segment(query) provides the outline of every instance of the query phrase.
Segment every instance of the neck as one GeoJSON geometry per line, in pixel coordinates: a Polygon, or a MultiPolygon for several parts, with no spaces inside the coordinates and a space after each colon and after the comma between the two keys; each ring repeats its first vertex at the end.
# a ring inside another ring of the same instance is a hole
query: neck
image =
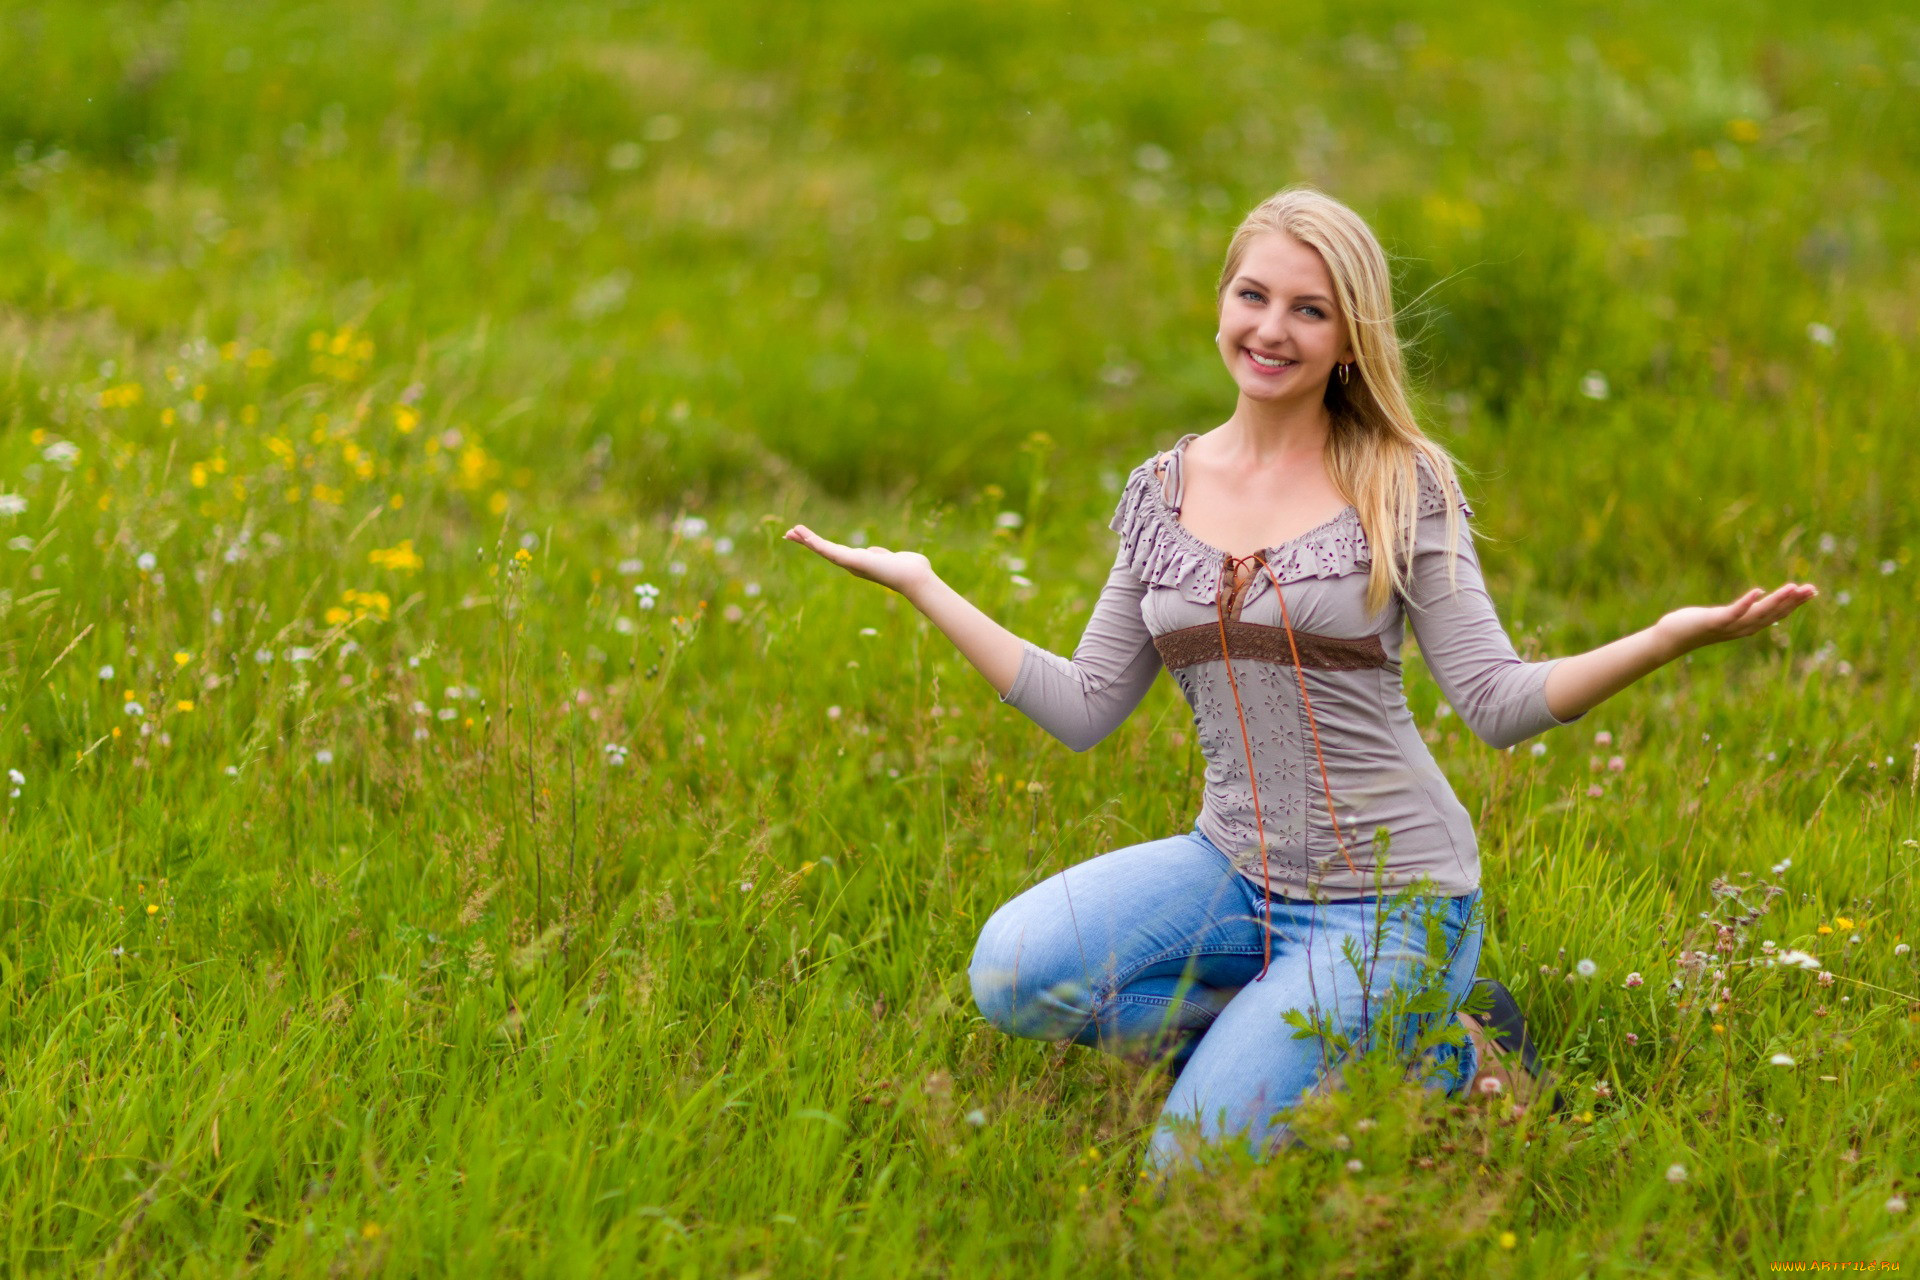
{"type": "Polygon", "coordinates": [[[1253,400],[1241,394],[1232,417],[1221,428],[1224,443],[1249,466],[1258,467],[1287,458],[1323,456],[1330,431],[1330,415],[1321,399],[1280,403],[1253,400]]]}

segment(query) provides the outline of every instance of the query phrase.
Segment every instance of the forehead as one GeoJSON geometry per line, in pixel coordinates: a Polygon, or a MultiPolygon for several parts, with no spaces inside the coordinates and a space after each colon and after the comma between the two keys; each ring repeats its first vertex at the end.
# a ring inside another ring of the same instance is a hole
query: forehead
{"type": "Polygon", "coordinates": [[[1287,234],[1266,231],[1249,242],[1237,269],[1236,276],[1247,276],[1259,281],[1273,293],[1334,295],[1331,276],[1322,257],[1316,250],[1287,234]]]}

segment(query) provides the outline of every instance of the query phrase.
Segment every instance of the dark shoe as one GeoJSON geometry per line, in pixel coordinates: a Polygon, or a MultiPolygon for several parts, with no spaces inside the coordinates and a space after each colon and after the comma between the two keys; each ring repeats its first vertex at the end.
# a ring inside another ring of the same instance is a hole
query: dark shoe
{"type": "Polygon", "coordinates": [[[1491,1008],[1480,1019],[1462,1012],[1458,1016],[1474,1042],[1478,1058],[1478,1070],[1468,1089],[1470,1097],[1504,1093],[1517,1105],[1528,1106],[1545,1091],[1549,1091],[1551,1113],[1558,1114],[1567,1106],[1559,1090],[1541,1076],[1534,1047],[1526,1031],[1523,1015],[1512,993],[1495,979],[1476,979],[1474,1004],[1490,1000],[1491,1008]]]}

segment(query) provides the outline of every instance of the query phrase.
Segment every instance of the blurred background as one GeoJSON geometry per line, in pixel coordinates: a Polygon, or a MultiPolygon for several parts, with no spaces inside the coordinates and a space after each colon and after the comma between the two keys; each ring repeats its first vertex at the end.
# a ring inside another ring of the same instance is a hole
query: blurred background
{"type": "Polygon", "coordinates": [[[0,855],[0,1255],[16,1270],[769,1274],[1264,1274],[1285,1259],[1327,1274],[1579,1274],[1609,1256],[1637,1272],[1716,1274],[1781,1258],[1898,1258],[1920,1106],[1920,979],[1911,950],[1920,710],[1910,672],[1920,449],[1920,21],[1910,3],[1731,0],[1294,4],[903,0],[792,4],[0,0],[0,855]],[[1700,652],[1515,753],[1475,742],[1409,651],[1408,702],[1479,832],[1490,924],[1481,971],[1514,987],[1576,1106],[1550,1124],[1436,1117],[1390,1091],[1359,1092],[1301,1156],[1157,1207],[1133,1200],[1134,1158],[1165,1083],[1104,1056],[1002,1038],[975,1019],[964,968],[982,920],[1034,880],[1111,848],[1188,829],[1201,781],[1188,710],[1168,681],[1097,751],[1073,755],[1009,710],[909,607],[778,540],[785,526],[929,551],[942,575],[1025,638],[1070,653],[1113,555],[1106,523],[1130,467],[1232,412],[1234,387],[1214,351],[1214,283],[1234,224],[1265,195],[1313,182],[1367,216],[1393,257],[1422,423],[1463,461],[1493,597],[1525,656],[1575,653],[1751,586],[1814,581],[1822,596],[1768,636],[1700,652]],[[1693,994],[1729,875],[1785,886],[1757,935],[1814,950],[1846,986],[1742,952],[1730,1005],[1693,994]]]}

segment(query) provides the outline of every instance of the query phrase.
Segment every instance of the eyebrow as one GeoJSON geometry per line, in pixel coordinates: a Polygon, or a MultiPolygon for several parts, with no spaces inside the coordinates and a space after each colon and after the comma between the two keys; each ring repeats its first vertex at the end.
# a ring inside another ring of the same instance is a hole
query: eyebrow
{"type": "MultiPolygon", "coordinates": [[[[1306,295],[1296,295],[1294,301],[1299,302],[1315,301],[1331,305],[1331,300],[1322,295],[1316,294],[1308,294],[1306,295]]],[[[1245,282],[1264,292],[1271,292],[1265,285],[1249,276],[1239,275],[1234,283],[1245,282]]]]}

